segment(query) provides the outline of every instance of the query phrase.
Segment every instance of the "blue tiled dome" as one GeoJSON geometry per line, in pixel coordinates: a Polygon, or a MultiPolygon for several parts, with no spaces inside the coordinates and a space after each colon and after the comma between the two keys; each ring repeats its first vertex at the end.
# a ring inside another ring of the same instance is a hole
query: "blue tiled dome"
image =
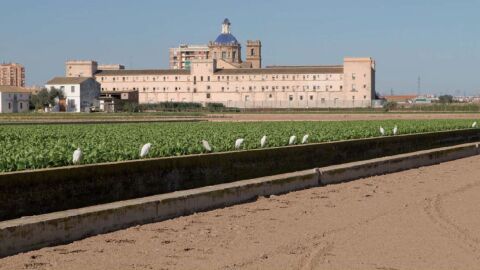
{"type": "Polygon", "coordinates": [[[224,34],[222,33],[216,38],[215,43],[220,44],[238,44],[238,42],[236,38],[231,34],[224,34]]]}

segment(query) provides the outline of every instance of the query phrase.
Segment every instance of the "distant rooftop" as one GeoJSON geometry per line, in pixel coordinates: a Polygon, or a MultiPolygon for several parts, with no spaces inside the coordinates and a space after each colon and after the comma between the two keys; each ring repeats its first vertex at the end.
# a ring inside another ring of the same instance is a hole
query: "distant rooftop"
{"type": "Polygon", "coordinates": [[[50,85],[57,84],[80,84],[89,79],[92,79],[88,77],[56,77],[46,83],[50,85]]]}

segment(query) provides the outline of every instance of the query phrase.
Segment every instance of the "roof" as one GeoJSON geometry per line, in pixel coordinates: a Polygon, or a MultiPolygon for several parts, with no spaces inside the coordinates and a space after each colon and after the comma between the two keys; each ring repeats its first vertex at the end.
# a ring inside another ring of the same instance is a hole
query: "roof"
{"type": "Polygon", "coordinates": [[[56,77],[46,83],[49,85],[52,85],[57,84],[55,85],[62,84],[80,84],[87,80],[92,79],[88,77],[56,77]]]}
{"type": "Polygon", "coordinates": [[[157,69],[135,70],[130,70],[126,69],[128,70],[101,70],[97,71],[96,76],[119,76],[126,75],[124,76],[133,75],[189,75],[190,71],[189,70],[177,69],[157,69]]]}
{"type": "Polygon", "coordinates": [[[0,85],[0,92],[13,93],[31,93],[32,91],[28,89],[21,87],[14,86],[0,85]]]}
{"type": "Polygon", "coordinates": [[[323,74],[327,73],[328,74],[332,74],[343,73],[343,66],[313,66],[293,67],[289,67],[285,66],[283,67],[275,67],[255,69],[251,68],[227,69],[216,70],[215,74],[276,74],[323,74]]]}
{"type": "Polygon", "coordinates": [[[232,34],[228,33],[223,33],[219,35],[214,42],[215,44],[220,45],[225,45],[223,44],[230,45],[234,45],[238,44],[238,42],[237,40],[232,34]]]}

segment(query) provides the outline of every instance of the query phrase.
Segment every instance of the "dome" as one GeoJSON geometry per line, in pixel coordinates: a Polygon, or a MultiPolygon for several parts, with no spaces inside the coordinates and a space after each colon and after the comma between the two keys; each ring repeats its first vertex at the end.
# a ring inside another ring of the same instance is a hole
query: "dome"
{"type": "Polygon", "coordinates": [[[238,42],[237,40],[232,34],[228,33],[222,33],[216,38],[215,43],[218,44],[234,45],[238,44],[238,42]]]}

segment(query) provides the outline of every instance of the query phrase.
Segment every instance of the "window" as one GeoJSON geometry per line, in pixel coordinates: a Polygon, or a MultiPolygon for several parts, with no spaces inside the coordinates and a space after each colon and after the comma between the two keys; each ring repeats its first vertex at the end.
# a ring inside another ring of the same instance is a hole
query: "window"
{"type": "Polygon", "coordinates": [[[255,50],[252,48],[250,51],[250,55],[253,56],[255,55],[255,50]]]}
{"type": "Polygon", "coordinates": [[[232,52],[232,58],[235,59],[236,57],[236,52],[234,52],[236,51],[232,52]]]}
{"type": "Polygon", "coordinates": [[[226,52],[222,52],[222,59],[225,59],[226,57],[226,52]]]}
{"type": "Polygon", "coordinates": [[[355,100],[355,96],[352,96],[352,100],[355,100]]]}
{"type": "Polygon", "coordinates": [[[293,101],[293,95],[289,95],[289,101],[293,101]]]}
{"type": "Polygon", "coordinates": [[[364,99],[368,98],[366,97],[368,96],[364,95],[364,99]]]}
{"type": "Polygon", "coordinates": [[[340,90],[344,89],[343,88],[342,84],[341,86],[340,84],[340,90]]]}
{"type": "Polygon", "coordinates": [[[354,84],[352,84],[352,91],[356,91],[356,85],[354,84]]]}
{"type": "Polygon", "coordinates": [[[299,100],[303,100],[303,96],[298,97],[301,99],[299,100]]]}
{"type": "Polygon", "coordinates": [[[355,80],[356,78],[356,74],[354,73],[352,73],[352,80],[355,80]]]}
{"type": "Polygon", "coordinates": [[[269,98],[272,98],[273,97],[272,94],[269,94],[269,98]]]}
{"type": "Polygon", "coordinates": [[[312,95],[310,95],[310,100],[313,100],[314,96],[312,95]]]}
{"type": "Polygon", "coordinates": [[[71,86],[71,93],[75,93],[75,86],[71,86]]]}
{"type": "Polygon", "coordinates": [[[207,93],[206,96],[207,99],[210,99],[211,98],[211,94],[209,93],[207,93]]]}
{"type": "Polygon", "coordinates": [[[322,104],[325,103],[325,98],[321,98],[321,102],[322,104]]]}
{"type": "Polygon", "coordinates": [[[23,109],[23,104],[24,103],[20,102],[20,109],[23,109]]]}
{"type": "Polygon", "coordinates": [[[211,89],[210,85],[207,85],[207,90],[210,90],[211,89]]]}
{"type": "Polygon", "coordinates": [[[365,85],[364,83],[363,88],[366,89],[367,87],[366,83],[365,85]]]}
{"type": "Polygon", "coordinates": [[[11,103],[9,101],[8,105],[8,109],[11,109],[11,103]]]}

